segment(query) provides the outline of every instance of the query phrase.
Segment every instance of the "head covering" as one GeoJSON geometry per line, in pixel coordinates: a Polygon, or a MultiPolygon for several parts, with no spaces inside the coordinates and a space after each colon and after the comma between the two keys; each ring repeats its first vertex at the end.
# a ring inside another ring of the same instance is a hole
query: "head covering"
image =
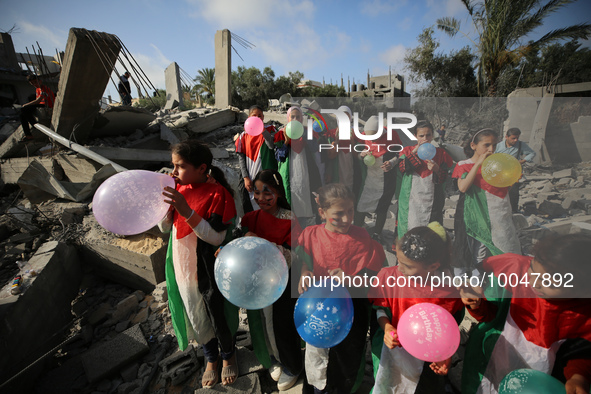
{"type": "Polygon", "coordinates": [[[379,116],[375,115],[369,118],[366,122],[364,127],[364,131],[365,135],[373,135],[377,133],[379,125],[379,116]]]}
{"type": "Polygon", "coordinates": [[[338,110],[347,113],[349,115],[350,119],[353,119],[353,114],[351,110],[348,106],[343,105],[338,108],[338,110]]]}
{"type": "Polygon", "coordinates": [[[299,111],[301,115],[301,116],[303,120],[303,112],[300,107],[294,106],[293,106],[289,108],[287,112],[287,119],[288,123],[290,120],[290,116],[292,111],[295,110],[299,111]]]}

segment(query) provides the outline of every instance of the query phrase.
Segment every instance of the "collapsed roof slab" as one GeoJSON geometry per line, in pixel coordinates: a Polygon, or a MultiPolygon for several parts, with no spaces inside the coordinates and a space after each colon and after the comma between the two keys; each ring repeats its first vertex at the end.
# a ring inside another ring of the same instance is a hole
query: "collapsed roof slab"
{"type": "Polygon", "coordinates": [[[121,44],[116,36],[110,34],[78,28],[70,28],[57,95],[53,112],[52,129],[62,137],[70,138],[75,128],[75,137],[77,141],[83,141],[87,139],[96,114],[100,109],[99,102],[106,87],[121,48],[121,44]]]}

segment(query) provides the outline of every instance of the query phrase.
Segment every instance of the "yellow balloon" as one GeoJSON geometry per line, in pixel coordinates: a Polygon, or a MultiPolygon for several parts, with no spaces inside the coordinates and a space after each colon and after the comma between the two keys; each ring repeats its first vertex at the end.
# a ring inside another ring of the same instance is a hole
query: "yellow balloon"
{"type": "Polygon", "coordinates": [[[507,187],[511,186],[519,180],[522,174],[522,167],[518,160],[514,157],[505,153],[495,153],[486,158],[482,164],[481,169],[482,176],[486,182],[495,187],[507,187]]]}

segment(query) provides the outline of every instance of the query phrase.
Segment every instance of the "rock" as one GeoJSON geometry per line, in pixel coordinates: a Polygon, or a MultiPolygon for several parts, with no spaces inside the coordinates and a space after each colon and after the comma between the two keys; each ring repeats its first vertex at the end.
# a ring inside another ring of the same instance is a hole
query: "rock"
{"type": "Polygon", "coordinates": [[[180,119],[176,120],[173,124],[174,127],[179,128],[184,127],[188,125],[190,120],[188,116],[182,116],[180,119]]]}
{"type": "Polygon", "coordinates": [[[105,320],[106,320],[109,310],[110,312],[111,306],[107,303],[103,303],[89,316],[88,320],[89,324],[95,326],[105,320]]]}
{"type": "Polygon", "coordinates": [[[557,179],[562,178],[569,177],[573,178],[575,176],[574,169],[572,168],[568,168],[570,169],[567,169],[555,172],[552,174],[553,178],[557,179]]]}
{"type": "Polygon", "coordinates": [[[148,319],[149,313],[149,309],[150,308],[146,307],[142,309],[131,319],[131,323],[134,324],[143,323],[147,321],[148,319]]]}
{"type": "Polygon", "coordinates": [[[125,320],[116,324],[115,328],[115,332],[120,333],[124,331],[129,327],[130,322],[129,320],[125,320]]]}
{"type": "Polygon", "coordinates": [[[591,223],[577,222],[573,223],[570,230],[570,234],[573,234],[582,233],[586,235],[591,235],[591,223]]]}
{"type": "Polygon", "coordinates": [[[154,297],[151,295],[146,295],[143,299],[139,304],[140,309],[141,308],[145,308],[150,306],[154,301],[154,297]]]}
{"type": "Polygon", "coordinates": [[[530,226],[527,219],[526,219],[524,215],[520,214],[513,214],[513,222],[515,227],[517,231],[527,228],[530,226]]]}
{"type": "Polygon", "coordinates": [[[547,183],[541,190],[540,192],[543,193],[550,193],[554,191],[554,187],[551,183],[547,183]]]}
{"type": "Polygon", "coordinates": [[[145,297],[145,293],[144,292],[140,290],[137,290],[133,292],[132,295],[135,295],[138,301],[138,303],[142,301],[144,298],[145,297]]]}
{"type": "Polygon", "coordinates": [[[159,311],[167,307],[167,302],[155,302],[151,304],[149,308],[154,313],[159,311]]]}
{"type": "Polygon", "coordinates": [[[587,215],[587,211],[586,210],[578,209],[570,209],[569,211],[569,215],[572,216],[576,216],[587,215]]]}
{"type": "Polygon", "coordinates": [[[546,200],[541,203],[538,207],[538,211],[542,213],[546,214],[552,217],[557,217],[563,215],[567,213],[560,203],[548,201],[546,200]]]}
{"type": "Polygon", "coordinates": [[[142,379],[150,375],[152,368],[149,364],[145,363],[143,363],[139,368],[137,375],[138,378],[142,379]]]}
{"type": "Polygon", "coordinates": [[[120,374],[124,381],[125,382],[129,382],[133,381],[138,377],[139,365],[138,363],[133,363],[120,371],[120,374]]]}
{"type": "Polygon", "coordinates": [[[201,366],[192,345],[189,345],[185,351],[180,351],[175,353],[161,361],[159,365],[162,370],[162,377],[171,379],[173,385],[177,385],[183,382],[196,372],[201,366]]]}
{"type": "Polygon", "coordinates": [[[572,180],[571,178],[561,178],[556,184],[556,185],[561,186],[566,186],[570,184],[572,180]]]}
{"type": "Polygon", "coordinates": [[[543,223],[544,221],[545,220],[535,215],[531,215],[527,218],[528,226],[529,227],[533,226],[536,224],[543,223]]]}
{"type": "Polygon", "coordinates": [[[137,307],[139,303],[137,297],[132,294],[118,303],[115,308],[115,310],[112,315],[111,320],[118,321],[125,318],[131,314],[137,307]]]}
{"type": "Polygon", "coordinates": [[[167,290],[165,281],[162,282],[156,285],[155,289],[153,290],[152,295],[154,298],[155,302],[167,302],[168,300],[167,290]]]}

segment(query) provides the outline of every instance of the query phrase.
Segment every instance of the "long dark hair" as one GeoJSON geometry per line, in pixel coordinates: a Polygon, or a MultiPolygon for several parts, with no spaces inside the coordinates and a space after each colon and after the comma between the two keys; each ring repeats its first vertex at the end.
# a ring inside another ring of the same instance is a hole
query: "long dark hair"
{"type": "Polygon", "coordinates": [[[253,182],[259,181],[272,187],[277,191],[278,195],[277,205],[282,208],[289,210],[291,210],[290,204],[287,202],[285,190],[283,184],[283,180],[279,172],[275,170],[271,169],[267,169],[259,172],[256,176],[253,182]]]}
{"type": "Polygon", "coordinates": [[[235,194],[234,191],[230,185],[225,177],[225,173],[219,167],[211,165],[209,175],[212,177],[222,186],[229,192],[233,198],[235,194]]]}
{"type": "Polygon", "coordinates": [[[178,155],[185,161],[197,168],[205,163],[208,171],[212,165],[213,155],[208,146],[196,140],[187,140],[171,146],[171,153],[178,155]]]}

